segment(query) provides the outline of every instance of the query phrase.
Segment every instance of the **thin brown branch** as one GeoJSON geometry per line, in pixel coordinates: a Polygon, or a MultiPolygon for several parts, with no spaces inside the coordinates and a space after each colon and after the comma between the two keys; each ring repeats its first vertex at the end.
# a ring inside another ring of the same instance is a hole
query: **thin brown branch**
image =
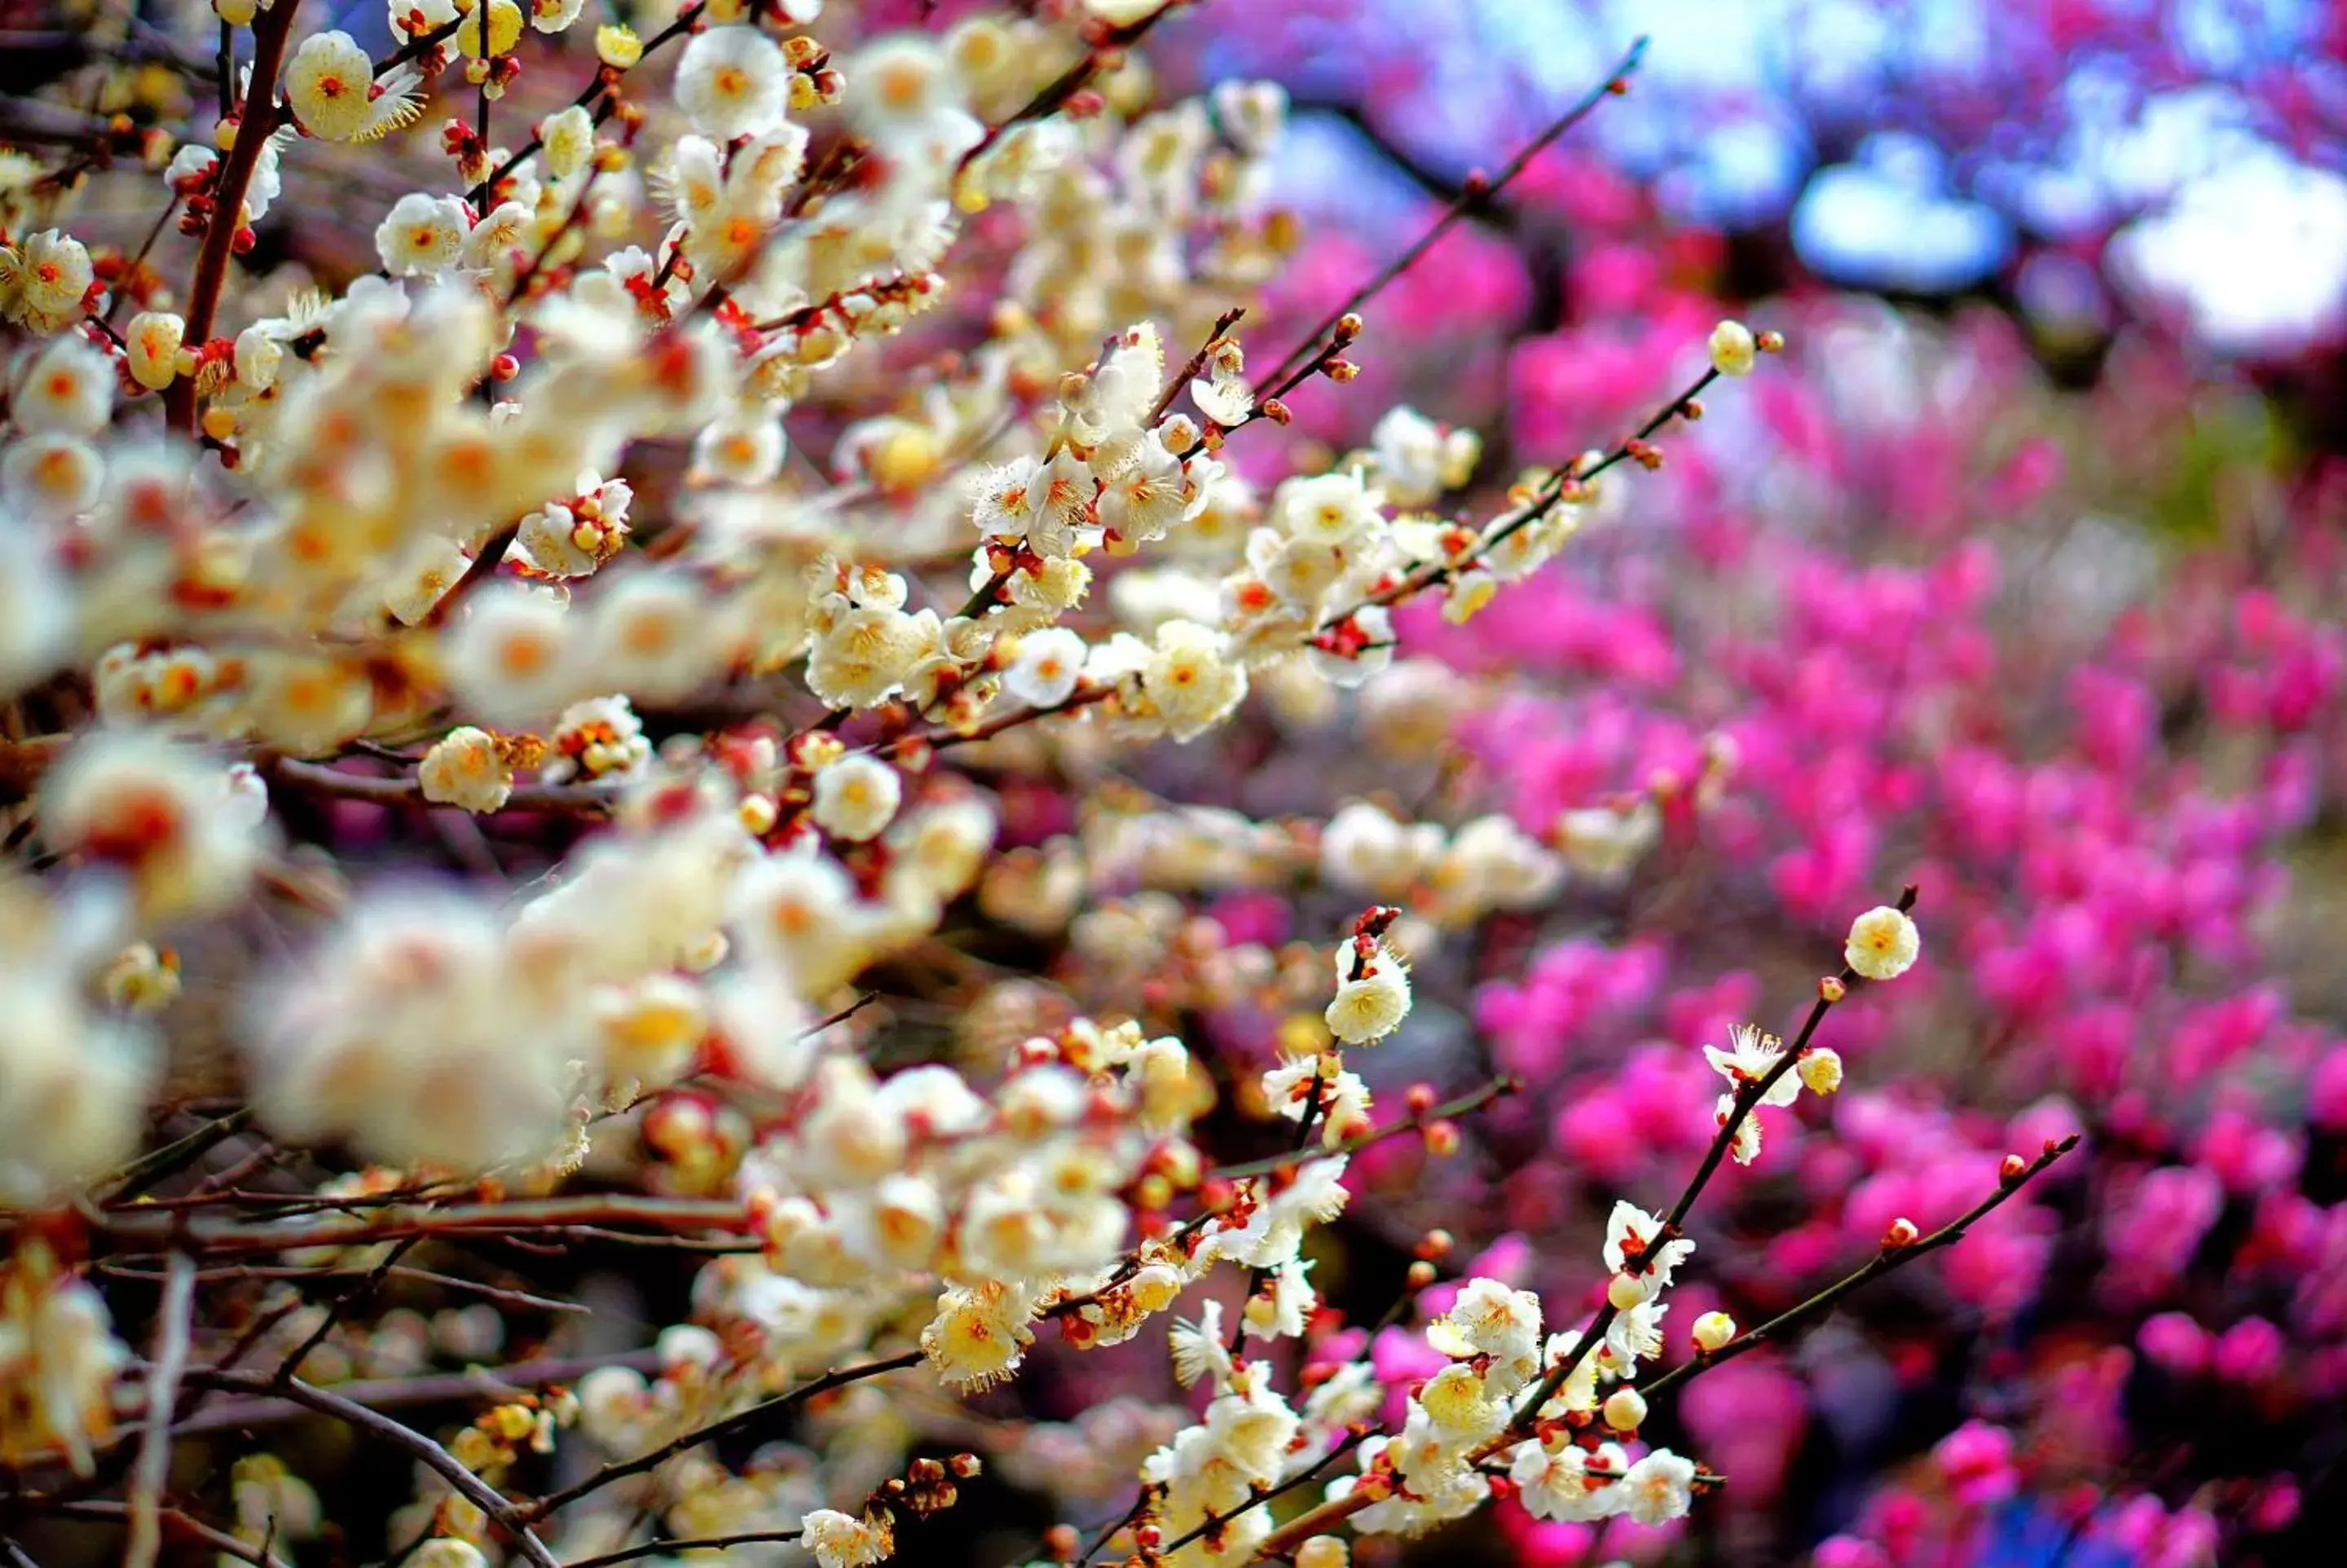
{"type": "MultiPolygon", "coordinates": [[[[1348,1139],[1328,1149],[1317,1151],[1302,1147],[1286,1153],[1241,1163],[1218,1167],[1207,1173],[1208,1179],[1233,1180],[1266,1173],[1309,1160],[1351,1153],[1399,1135],[1421,1131],[1431,1122],[1468,1114],[1493,1101],[1518,1091],[1523,1087],[1520,1080],[1503,1074],[1468,1093],[1435,1106],[1424,1112],[1348,1139]]],[[[1309,1124],[1303,1130],[1308,1137],[1309,1124]]]]}
{"type": "MultiPolygon", "coordinates": [[[[394,777],[350,772],[327,764],[281,757],[264,764],[264,772],[272,783],[323,796],[386,804],[440,805],[425,800],[418,776],[394,777]]],[[[547,785],[516,784],[500,811],[593,814],[609,810],[617,799],[617,791],[607,785],[586,784],[547,785]]]]}
{"type": "Polygon", "coordinates": [[[1708,367],[1694,382],[1585,470],[1570,464],[1559,467],[1517,515],[1457,559],[1418,568],[1388,588],[1372,594],[1344,611],[1325,620],[1317,630],[1326,632],[1348,620],[1366,608],[1391,606],[1473,569],[1494,548],[1547,516],[1563,498],[1569,487],[1586,484],[1631,456],[1635,448],[1688,409],[1690,403],[1717,378],[1719,371],[1708,367]]]}
{"type": "MultiPolygon", "coordinates": [[[[231,1534],[204,1523],[178,1508],[161,1508],[159,1517],[178,1532],[257,1568],[289,1568],[283,1560],[231,1534]]],[[[128,1519],[130,1505],[112,1500],[60,1501],[46,1503],[27,1498],[39,1511],[57,1517],[112,1522],[128,1519]]]]}
{"type": "Polygon", "coordinates": [[[124,1568],[152,1568],[160,1548],[160,1508],[169,1464],[172,1420],[190,1346],[197,1269],[195,1260],[184,1252],[172,1254],[158,1317],[157,1339],[148,1380],[148,1410],[129,1489],[128,1537],[123,1559],[124,1568]]]}
{"type": "MultiPolygon", "coordinates": [[[[477,210],[485,211],[491,191],[524,160],[542,149],[542,139],[534,132],[528,141],[512,152],[470,192],[470,199],[477,210]]],[[[671,23],[643,43],[636,66],[643,63],[677,38],[690,33],[700,19],[706,4],[696,3],[682,9],[671,23]]],[[[590,108],[600,97],[617,89],[627,70],[600,66],[597,77],[572,99],[572,107],[590,108]]],[[[485,139],[482,149],[486,158],[487,149],[485,139]]]]}
{"type": "Polygon", "coordinates": [[[1166,0],[1153,11],[1135,21],[1104,29],[1084,56],[1001,122],[988,127],[980,139],[961,157],[954,171],[957,178],[1016,127],[1056,112],[1084,88],[1114,55],[1142,40],[1159,21],[1186,0],[1166,0]]]}
{"type": "Polygon", "coordinates": [[[138,1210],[88,1214],[93,1230],[118,1252],[153,1251],[184,1244],[209,1260],[241,1253],[365,1245],[411,1235],[453,1235],[486,1232],[517,1234],[597,1224],[640,1225],[664,1232],[743,1231],[748,1223],[742,1205],[730,1201],[603,1194],[584,1195],[328,1216],[290,1222],[220,1220],[138,1210]]]}
{"type": "MultiPolygon", "coordinates": [[[[613,1355],[537,1358],[500,1368],[337,1383],[333,1391],[353,1402],[379,1409],[500,1399],[555,1385],[567,1385],[600,1368],[616,1365],[650,1372],[659,1365],[657,1350],[641,1349],[613,1355]]],[[[305,1413],[305,1407],[281,1397],[266,1396],[228,1401],[179,1422],[176,1430],[184,1434],[223,1430],[244,1430],[280,1423],[305,1413]]]]}
{"type": "Polygon", "coordinates": [[[518,1516],[525,1522],[535,1522],[626,1478],[655,1469],[689,1450],[749,1430],[818,1395],[870,1378],[918,1366],[925,1358],[918,1349],[890,1358],[834,1370],[744,1410],[685,1433],[632,1459],[609,1464],[577,1483],[522,1507],[518,1516]]]}
{"type": "MultiPolygon", "coordinates": [[[[184,342],[200,349],[210,338],[246,195],[264,146],[279,127],[273,88],[285,55],[301,0],[279,0],[253,22],[254,50],[249,87],[234,140],[213,188],[214,205],[199,254],[185,315],[184,342]]],[[[196,421],[196,388],[193,377],[176,377],[165,393],[168,424],[183,435],[193,436],[196,421]]]]}
{"type": "Polygon", "coordinates": [[[743,1544],[792,1542],[800,1539],[804,1532],[797,1527],[786,1531],[775,1530],[743,1532],[728,1535],[686,1539],[660,1539],[565,1564],[565,1568],[603,1568],[652,1555],[671,1555],[695,1551],[717,1550],[743,1544]]]}
{"type": "Polygon", "coordinates": [[[1496,174],[1482,181],[1471,181],[1467,189],[1419,238],[1327,314],[1271,372],[1274,381],[1310,356],[1344,315],[1357,312],[1423,257],[1449,231],[1522,174],[1536,157],[1587,117],[1608,97],[1625,90],[1628,78],[1640,67],[1650,40],[1644,36],[1635,40],[1603,82],[1592,87],[1513,156],[1496,174]]]}
{"type": "Polygon", "coordinates": [[[1643,1387],[1648,1401],[1705,1371],[1771,1341],[1781,1340],[1788,1332],[1829,1313],[1844,1296],[1924,1255],[1960,1242],[1971,1227],[2077,1147],[2081,1136],[2075,1132],[2057,1142],[2049,1141],[2036,1159],[2001,1182],[1996,1191],[1958,1218],[1903,1247],[1887,1246],[1868,1263],[1797,1306],[1739,1335],[1714,1351],[1703,1352],[1643,1387]]]}
{"type": "MultiPolygon", "coordinates": [[[[1685,1219],[1732,1148],[1745,1120],[1756,1112],[1770,1088],[1794,1069],[1831,1006],[1861,981],[1855,972],[1845,966],[1833,987],[1823,986],[1796,1039],[1760,1079],[1740,1085],[1701,1163],[1659,1227],[1656,1244],[1676,1236],[1685,1219]]],[[[1502,1430],[1473,1450],[1470,1459],[1478,1464],[1522,1440],[1532,1429],[1538,1411],[1558,1392],[1602,1341],[1618,1314],[1610,1301],[1600,1307],[1581,1333],[1574,1351],[1549,1371],[1523,1399],[1502,1430]]],[[[1288,1555],[1305,1538],[1326,1532],[1375,1501],[1365,1490],[1319,1505],[1266,1537],[1248,1561],[1258,1562],[1288,1555]]],[[[1903,889],[1897,906],[1903,913],[1913,907],[1919,890],[1911,886],[1903,889]]]]}
{"type": "Polygon", "coordinates": [[[529,1521],[515,1505],[429,1437],[338,1393],[294,1380],[254,1374],[197,1369],[187,1374],[190,1384],[232,1391],[267,1393],[288,1399],[402,1450],[446,1481],[453,1491],[478,1508],[509,1534],[517,1549],[537,1568],[560,1568],[556,1557],[528,1529],[529,1521]]]}

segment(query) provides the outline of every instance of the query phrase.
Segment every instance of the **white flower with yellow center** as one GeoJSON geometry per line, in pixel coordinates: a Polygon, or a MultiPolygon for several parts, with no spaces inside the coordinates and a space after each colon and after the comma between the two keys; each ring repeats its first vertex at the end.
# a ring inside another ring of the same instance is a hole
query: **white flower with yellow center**
{"type": "Polygon", "coordinates": [[[371,96],[374,77],[370,56],[348,33],[327,30],[303,40],[287,67],[284,80],[288,101],[301,125],[314,136],[329,141],[355,141],[364,134],[374,108],[371,96]]]}
{"type": "Polygon", "coordinates": [[[495,736],[480,729],[467,725],[450,732],[429,750],[418,766],[418,778],[425,801],[454,805],[477,814],[493,813],[503,807],[511,792],[512,777],[495,736]]]}
{"type": "Polygon", "coordinates": [[[409,192],[395,202],[374,233],[378,258],[393,276],[434,277],[457,261],[467,235],[467,218],[463,201],[453,196],[434,197],[421,192],[409,192]]]}
{"type": "Polygon", "coordinates": [[[755,28],[740,26],[714,26],[691,39],[679,60],[674,85],[674,99],[698,130],[719,143],[762,134],[781,126],[785,117],[790,68],[780,47],[755,28]]]}
{"type": "Polygon", "coordinates": [[[1844,954],[1849,968],[1864,979],[1880,981],[1895,979],[1912,966],[1920,953],[1920,934],[1913,921],[1904,912],[1891,906],[1874,907],[1857,917],[1850,929],[1844,954]]]}

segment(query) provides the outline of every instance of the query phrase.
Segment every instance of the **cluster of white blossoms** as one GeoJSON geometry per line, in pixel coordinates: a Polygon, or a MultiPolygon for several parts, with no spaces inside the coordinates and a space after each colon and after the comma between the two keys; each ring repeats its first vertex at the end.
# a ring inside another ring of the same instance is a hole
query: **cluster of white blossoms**
{"type": "Polygon", "coordinates": [[[1035,1037],[1016,1049],[1007,1074],[982,1096],[955,1070],[932,1064],[878,1079],[855,1056],[824,1056],[805,1086],[801,1112],[751,1149],[737,1177],[765,1244],[764,1263],[709,1276],[714,1313],[757,1326],[765,1354],[780,1364],[819,1365],[864,1330],[871,1317],[926,1290],[935,1306],[920,1346],[941,1376],[958,1387],[981,1387],[1011,1374],[1032,1337],[1030,1321],[1053,1301],[1090,1296],[1088,1340],[1129,1337],[1153,1306],[1134,1305],[1130,1321],[1111,1321],[1122,1304],[1110,1281],[1128,1249],[1134,1192],[1143,1185],[1170,1199],[1174,1178],[1194,1180],[1198,1161],[1184,1141],[1190,1122],[1209,1102],[1203,1075],[1177,1039],[1146,1039],[1133,1022],[1105,1028],[1080,1020],[1053,1037],[1035,1037]]]}
{"type": "Polygon", "coordinates": [[[1322,877],[1336,887],[1396,902],[1406,900],[1423,917],[1449,928],[1464,928],[1491,911],[1536,908],[1554,897],[1567,868],[1560,858],[1502,815],[1481,815],[1450,831],[1435,823],[1400,823],[1372,802],[1354,802],[1330,818],[1319,838],[1322,877]]]}
{"type": "Polygon", "coordinates": [[[46,1244],[36,1241],[22,1245],[10,1259],[0,1262],[0,1407],[8,1416],[0,1425],[0,1464],[18,1469],[34,1461],[64,1458],[80,1475],[91,1472],[94,1447],[115,1430],[115,1382],[118,1375],[134,1358],[115,1334],[105,1302],[90,1285],[65,1271],[46,1244]]]}

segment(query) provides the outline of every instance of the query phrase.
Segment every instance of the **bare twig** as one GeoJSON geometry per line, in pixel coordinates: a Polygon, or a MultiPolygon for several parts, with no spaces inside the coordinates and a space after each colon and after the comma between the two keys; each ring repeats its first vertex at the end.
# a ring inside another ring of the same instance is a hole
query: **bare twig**
{"type": "Polygon", "coordinates": [[[288,1399],[400,1449],[441,1477],[458,1494],[476,1506],[510,1535],[517,1548],[537,1568],[560,1568],[551,1551],[528,1530],[528,1521],[517,1507],[431,1438],[340,1394],[302,1382],[256,1374],[193,1369],[186,1375],[190,1384],[227,1390],[271,1394],[288,1399]]]}
{"type": "Polygon", "coordinates": [[[183,1251],[171,1254],[162,1301],[158,1315],[157,1341],[148,1378],[148,1410],[128,1499],[128,1537],[123,1568],[152,1568],[160,1546],[159,1510],[169,1463],[172,1423],[179,1382],[188,1358],[197,1269],[195,1260],[183,1251]]]}
{"type": "Polygon", "coordinates": [[[818,1395],[868,1378],[913,1368],[924,1360],[923,1353],[917,1349],[890,1358],[834,1370],[744,1410],[685,1433],[632,1459],[609,1464],[577,1483],[525,1506],[518,1514],[523,1521],[536,1521],[627,1477],[651,1471],[689,1450],[750,1429],[818,1395]]]}
{"type": "Polygon", "coordinates": [[[798,1528],[743,1532],[720,1536],[686,1539],[660,1539],[566,1564],[564,1568],[603,1568],[652,1555],[670,1555],[695,1551],[716,1550],[743,1544],[791,1542],[800,1539],[804,1532],[798,1528]]]}
{"type": "MultiPolygon", "coordinates": [[[[495,1368],[474,1368],[462,1372],[347,1382],[335,1385],[335,1392],[354,1403],[380,1409],[505,1398],[552,1385],[569,1384],[602,1367],[618,1366],[648,1372],[658,1366],[658,1351],[645,1348],[614,1355],[541,1358],[495,1368]]],[[[179,1424],[180,1433],[254,1428],[279,1423],[302,1414],[305,1408],[282,1397],[265,1396],[229,1401],[179,1424]]]]}
{"type": "Polygon", "coordinates": [[[117,1251],[155,1250],[183,1244],[209,1259],[251,1252],[370,1245],[415,1235],[460,1235],[485,1231],[517,1234],[595,1224],[645,1225],[667,1232],[742,1231],[748,1222],[740,1204],[729,1201],[581,1194],[575,1196],[412,1209],[394,1208],[370,1214],[249,1223],[135,1210],[89,1214],[93,1229],[108,1239],[117,1251]]]}
{"type": "Polygon", "coordinates": [[[1886,1247],[1866,1264],[1801,1303],[1729,1340],[1715,1351],[1702,1352],[1642,1388],[1649,1400],[1706,1370],[1767,1343],[1783,1338],[1790,1330],[1830,1312],[1842,1297],[1920,1257],[1961,1241],[1972,1226],[2078,1146],[2080,1135],[2073,1133],[2057,1142],[2049,1141],[2037,1158],[2014,1173],[2002,1179],[1996,1191],[1956,1219],[1904,1247],[1886,1247]]]}
{"type": "Polygon", "coordinates": [[[1493,1101],[1522,1090],[1522,1081],[1511,1076],[1501,1076],[1466,1094],[1430,1108],[1421,1115],[1409,1117],[1345,1141],[1330,1148],[1316,1151],[1300,1146],[1290,1152],[1237,1164],[1218,1167],[1207,1173],[1208,1178],[1232,1180],[1267,1173],[1311,1159],[1348,1154],[1396,1136],[1423,1129],[1432,1122],[1465,1115],[1493,1101]]]}
{"type": "MultiPolygon", "coordinates": [[[[289,1568],[283,1560],[266,1549],[259,1549],[234,1535],[204,1523],[175,1507],[160,1509],[159,1517],[169,1522],[173,1529],[256,1568],[289,1568]]],[[[130,1505],[111,1500],[58,1501],[41,1504],[43,1512],[60,1517],[108,1521],[125,1520],[130,1505]]]]}
{"type": "Polygon", "coordinates": [[[1643,36],[1634,42],[1603,82],[1592,87],[1513,156],[1495,176],[1472,183],[1418,240],[1328,313],[1272,371],[1268,379],[1276,380],[1309,357],[1345,315],[1356,312],[1423,257],[1452,228],[1522,173],[1535,157],[1590,115],[1606,97],[1624,91],[1627,80],[1640,67],[1650,40],[1643,36]]]}

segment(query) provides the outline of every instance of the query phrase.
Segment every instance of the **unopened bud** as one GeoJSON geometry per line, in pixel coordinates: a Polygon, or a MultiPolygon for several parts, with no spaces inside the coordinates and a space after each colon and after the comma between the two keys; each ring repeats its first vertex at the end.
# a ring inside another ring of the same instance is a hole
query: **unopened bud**
{"type": "Polygon", "coordinates": [[[1419,1240],[1415,1249],[1415,1255],[1422,1259],[1437,1259],[1449,1255],[1456,1242],[1449,1231],[1439,1228],[1428,1231],[1419,1240]]]}
{"type": "Polygon", "coordinates": [[[1430,1124],[1426,1129],[1424,1136],[1426,1148],[1430,1154],[1437,1158],[1447,1158],[1456,1154],[1460,1147],[1461,1136],[1458,1125],[1450,1120],[1439,1120],[1430,1124]]]}
{"type": "Polygon", "coordinates": [[[1617,1431],[1635,1432],[1648,1414],[1646,1401],[1634,1388],[1621,1388],[1605,1399],[1602,1412],[1606,1424],[1617,1431]]]}
{"type": "Polygon", "coordinates": [[[1339,384],[1348,383],[1356,379],[1359,373],[1359,366],[1353,362],[1341,358],[1334,358],[1326,363],[1324,369],[1329,379],[1339,384]]]}
{"type": "Polygon", "coordinates": [[[1260,405],[1260,411],[1264,416],[1283,426],[1292,423],[1292,413],[1283,402],[1276,398],[1267,398],[1260,405]]]}
{"type": "Polygon", "coordinates": [[[1647,1297],[1645,1282],[1625,1271],[1615,1273],[1608,1282],[1607,1301],[1616,1311],[1627,1311],[1636,1307],[1647,1297]]]}
{"type": "Polygon", "coordinates": [[[744,830],[754,836],[761,836],[773,829],[778,818],[776,804],[772,797],[762,794],[752,794],[743,796],[737,804],[737,815],[744,830]]]}
{"type": "Polygon", "coordinates": [[[1838,1003],[1847,996],[1847,988],[1843,981],[1838,978],[1829,976],[1819,979],[1818,990],[1820,999],[1829,1004],[1838,1003]]]}
{"type": "Polygon", "coordinates": [[[953,1455],[947,1463],[955,1477],[964,1480],[973,1479],[981,1473],[983,1466],[980,1457],[975,1453],[965,1451],[953,1455]]]}
{"type": "Polygon", "coordinates": [[[1691,1330],[1693,1341],[1698,1349],[1706,1353],[1717,1352],[1736,1337],[1737,1326],[1732,1317],[1722,1311],[1711,1311],[1702,1315],[1694,1321],[1691,1330]]]}
{"type": "Polygon", "coordinates": [[[2019,1181],[2027,1171],[2027,1164],[2018,1153],[2008,1153],[2003,1160],[2001,1167],[2001,1181],[2008,1185],[2019,1181]]]}
{"type": "Polygon", "coordinates": [[[1407,1283],[1412,1290],[1421,1290],[1432,1285],[1440,1273],[1431,1262],[1420,1259],[1411,1264],[1406,1273],[1407,1283]]]}
{"type": "Polygon", "coordinates": [[[1355,313],[1347,313],[1339,317],[1334,328],[1335,336],[1338,342],[1348,342],[1358,337],[1364,330],[1365,323],[1362,317],[1355,313]]]}
{"type": "Polygon", "coordinates": [[[1920,1230],[1911,1219],[1901,1216],[1895,1219],[1883,1234],[1882,1245],[1885,1251],[1900,1250],[1913,1245],[1920,1238],[1920,1230]]]}

